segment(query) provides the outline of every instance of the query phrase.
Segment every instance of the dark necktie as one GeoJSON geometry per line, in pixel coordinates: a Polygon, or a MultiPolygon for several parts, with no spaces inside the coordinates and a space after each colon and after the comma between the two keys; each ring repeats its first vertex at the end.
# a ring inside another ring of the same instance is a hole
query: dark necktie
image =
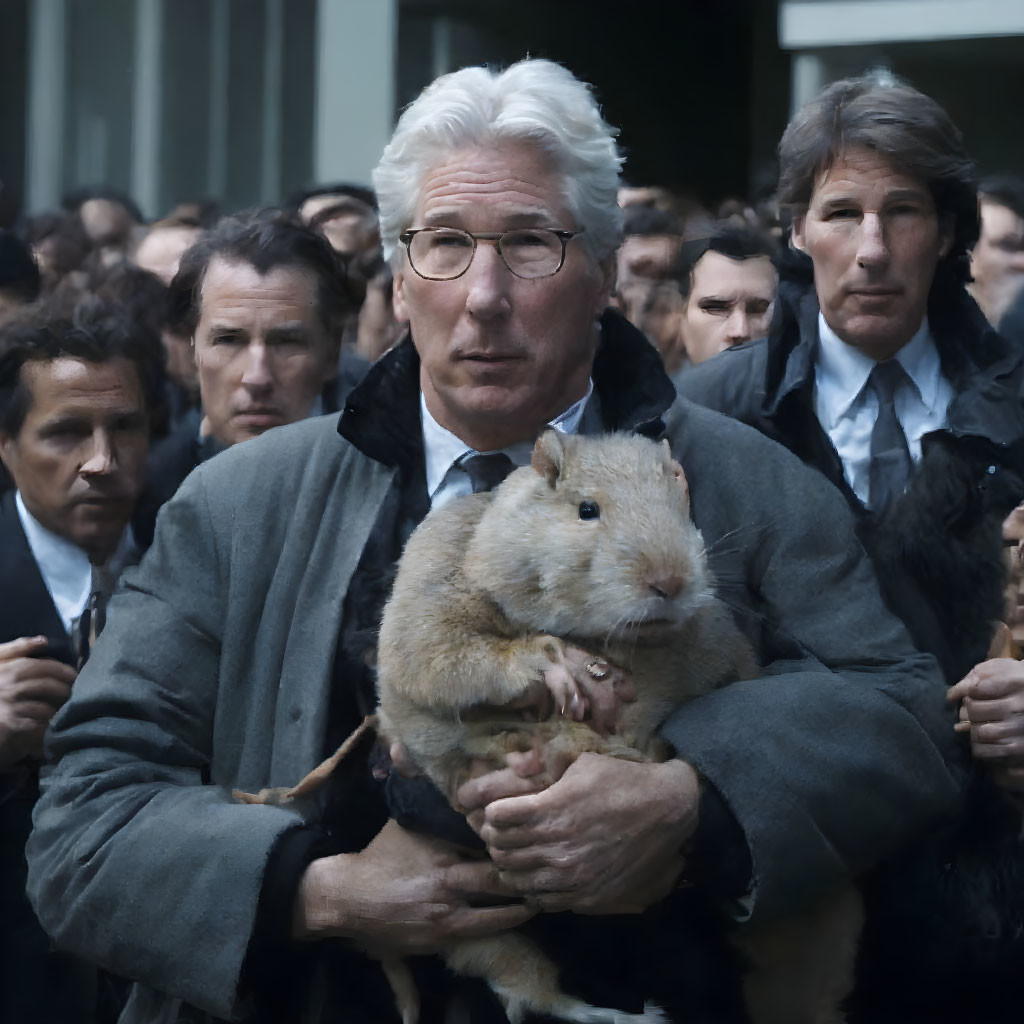
{"type": "Polygon", "coordinates": [[[461,458],[458,463],[459,468],[466,472],[471,481],[473,493],[490,491],[503,481],[516,467],[510,458],[502,452],[479,454],[461,458]]]}
{"type": "Polygon", "coordinates": [[[906,437],[895,410],[895,392],[907,379],[906,373],[897,359],[892,359],[875,364],[868,381],[878,399],[878,412],[871,436],[869,474],[869,505],[875,512],[880,513],[905,489],[912,473],[913,465],[906,437]]]}
{"type": "Polygon", "coordinates": [[[87,659],[97,639],[105,624],[107,605],[113,590],[114,581],[106,570],[93,566],[91,590],[86,607],[80,616],[72,622],[71,643],[77,667],[80,669],[87,659]]]}

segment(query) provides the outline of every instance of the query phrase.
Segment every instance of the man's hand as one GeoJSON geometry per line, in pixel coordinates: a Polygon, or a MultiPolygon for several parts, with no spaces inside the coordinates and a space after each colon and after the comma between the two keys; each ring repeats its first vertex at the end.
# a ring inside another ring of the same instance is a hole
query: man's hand
{"type": "Polygon", "coordinates": [[[500,881],[494,865],[442,841],[405,831],[392,819],[362,852],[313,860],[303,876],[296,903],[293,934],[298,938],[312,939],[333,936],[355,938],[377,949],[392,950],[398,954],[434,953],[454,939],[486,936],[519,926],[533,916],[535,910],[513,901],[514,893],[500,881]]]}
{"type": "Polygon", "coordinates": [[[475,778],[461,787],[457,799],[472,812],[469,821],[484,841],[503,881],[545,910],[570,910],[595,914],[640,912],[666,896],[675,884],[683,866],[683,848],[696,829],[699,782],[694,768],[679,759],[657,764],[631,762],[585,752],[554,783],[535,793],[550,780],[532,775],[520,765],[475,778]]]}
{"type": "Polygon", "coordinates": [[[0,644],[0,767],[6,767],[27,756],[41,754],[43,736],[54,714],[67,700],[77,673],[73,668],[59,661],[31,656],[46,650],[46,637],[28,637],[0,644]]]}
{"type": "Polygon", "coordinates": [[[947,691],[947,702],[962,701],[957,731],[970,731],[972,755],[988,763],[997,781],[1005,788],[1019,794],[1024,792],[1024,662],[1001,658],[987,661],[976,666],[958,683],[947,691]]]}

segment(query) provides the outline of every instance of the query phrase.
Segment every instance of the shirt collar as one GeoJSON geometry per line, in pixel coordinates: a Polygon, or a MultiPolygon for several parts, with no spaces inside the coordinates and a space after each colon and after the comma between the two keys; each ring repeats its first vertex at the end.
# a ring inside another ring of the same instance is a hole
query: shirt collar
{"type": "MultiPolygon", "coordinates": [[[[432,500],[452,466],[464,456],[479,453],[437,422],[428,410],[424,397],[421,391],[420,405],[427,488],[428,494],[432,500]]],[[[594,388],[591,378],[585,395],[550,422],[549,426],[567,434],[573,434],[578,431],[584,410],[594,388]]],[[[534,445],[533,441],[523,441],[501,449],[518,467],[528,464],[534,445]]]]}
{"type": "MultiPolygon", "coordinates": [[[[827,415],[826,429],[832,429],[846,415],[865,387],[875,361],[855,347],[842,341],[828,325],[820,310],[818,316],[818,345],[815,360],[815,385],[827,415]]],[[[941,366],[939,356],[925,316],[919,329],[895,356],[913,383],[923,403],[930,412],[934,412],[940,396],[941,366]]]]}
{"type": "MultiPolygon", "coordinates": [[[[93,585],[93,568],[85,551],[72,542],[43,526],[28,510],[19,491],[15,495],[16,509],[29,546],[43,580],[66,627],[86,607],[93,585]]],[[[115,578],[134,556],[135,546],[131,528],[127,527],[123,533],[116,550],[102,569],[111,578],[115,578]]]]}

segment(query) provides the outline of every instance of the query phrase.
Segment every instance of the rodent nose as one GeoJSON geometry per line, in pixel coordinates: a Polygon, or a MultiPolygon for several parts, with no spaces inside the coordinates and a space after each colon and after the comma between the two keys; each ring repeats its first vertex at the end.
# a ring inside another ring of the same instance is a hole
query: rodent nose
{"type": "Polygon", "coordinates": [[[663,598],[669,598],[677,596],[683,588],[685,581],[683,576],[676,574],[670,575],[650,574],[645,577],[645,584],[659,596],[663,598]]]}

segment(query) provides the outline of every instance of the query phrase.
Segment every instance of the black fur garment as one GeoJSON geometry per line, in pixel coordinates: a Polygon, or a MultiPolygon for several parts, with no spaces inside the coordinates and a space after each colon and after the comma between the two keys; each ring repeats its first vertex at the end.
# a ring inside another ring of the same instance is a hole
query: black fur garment
{"type": "MultiPolygon", "coordinates": [[[[863,880],[867,918],[860,949],[857,986],[848,1008],[850,1024],[1017,1024],[1024,1019],[1024,847],[1020,839],[1021,816],[979,763],[973,766],[963,814],[947,832],[922,840],[863,880]]],[[[907,491],[880,520],[864,519],[861,533],[874,562],[887,603],[907,624],[917,645],[937,656],[949,683],[955,683],[987,655],[994,621],[1002,618],[1005,571],[1002,557],[1001,522],[1024,496],[1024,444],[1002,447],[981,438],[940,433],[924,438],[925,458],[907,491]]]]}
{"type": "Polygon", "coordinates": [[[1024,441],[1007,447],[976,436],[955,437],[945,431],[927,435],[922,443],[924,457],[907,490],[880,519],[865,517],[861,522],[860,536],[870,554],[887,604],[907,625],[917,646],[937,656],[949,684],[955,683],[987,655],[994,622],[1003,618],[1005,568],[1002,557],[1002,522],[1024,496],[1024,441]]]}

